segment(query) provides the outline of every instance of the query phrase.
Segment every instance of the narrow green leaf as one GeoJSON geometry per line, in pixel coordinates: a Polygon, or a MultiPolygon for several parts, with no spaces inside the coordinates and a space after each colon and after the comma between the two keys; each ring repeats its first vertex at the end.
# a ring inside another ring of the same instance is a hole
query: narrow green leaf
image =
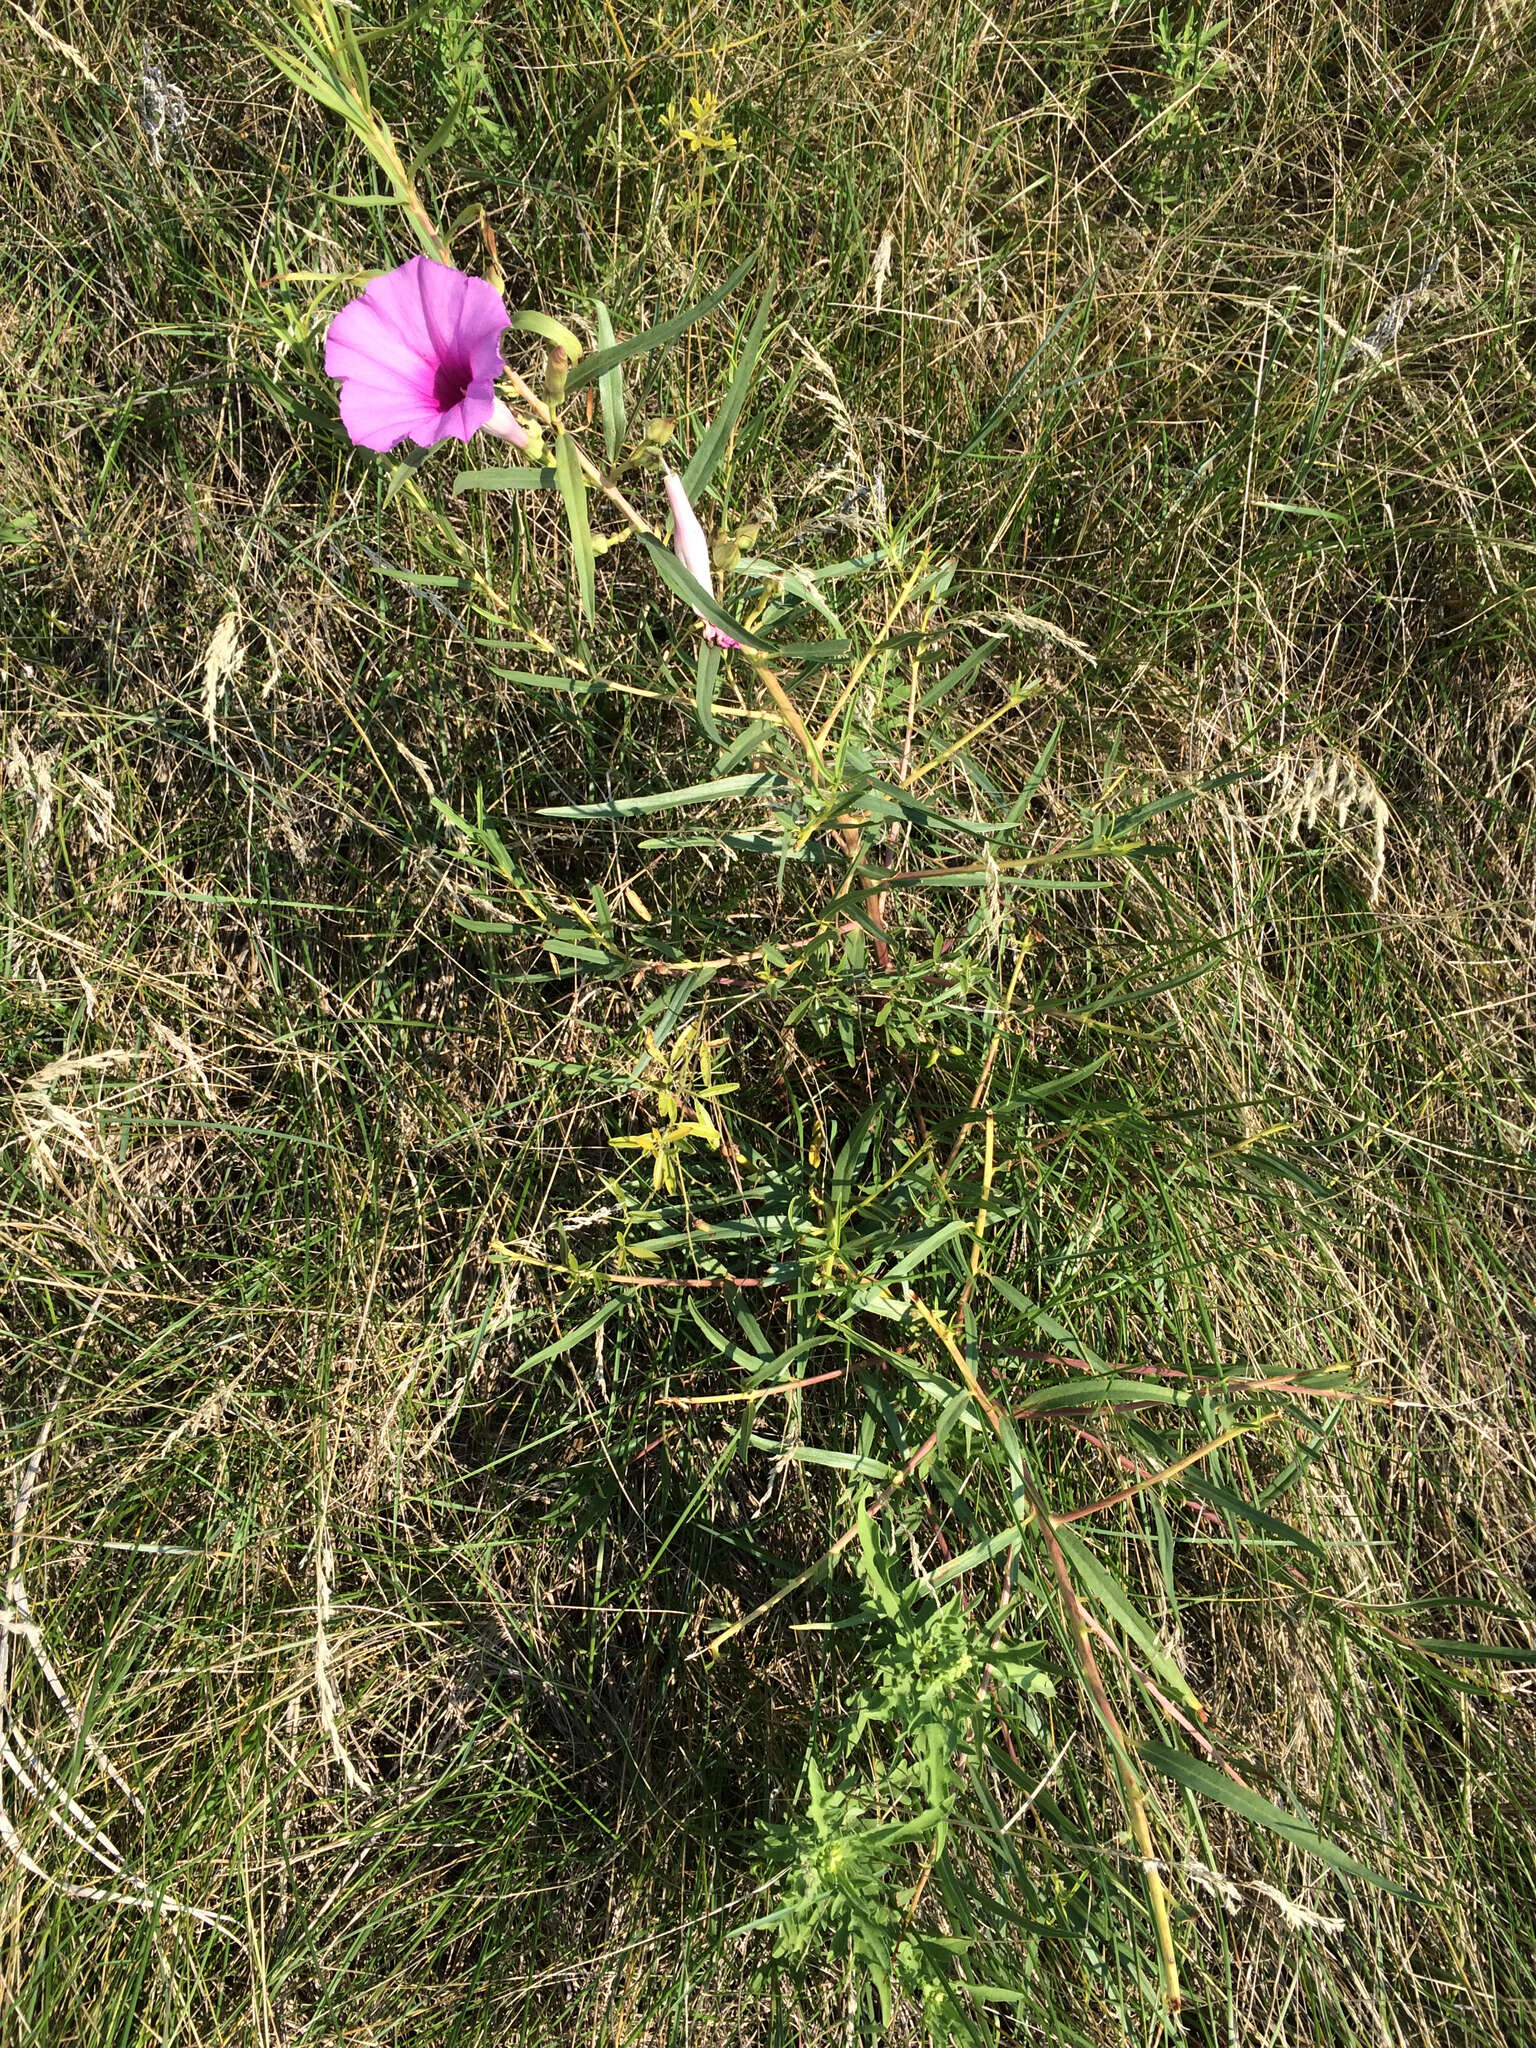
{"type": "Polygon", "coordinates": [[[1097,1600],[1137,1645],[1162,1684],[1174,1692],[1185,1704],[1198,1708],[1198,1702],[1179,1668],[1158,1644],[1156,1633],[1122,1584],[1079,1539],[1064,1527],[1056,1528],[1056,1539],[1084,1590],[1097,1600]]]}
{"type": "Polygon", "coordinates": [[[584,940],[565,934],[558,933],[544,938],[539,942],[541,950],[556,958],[567,959],[578,965],[607,969],[621,968],[624,964],[617,956],[599,951],[584,940]]]}
{"type": "Polygon", "coordinates": [[[1280,501],[1260,498],[1253,501],[1256,509],[1330,521],[1342,526],[1347,524],[1344,515],[1326,508],[1293,501],[1280,501]]]}
{"type": "Polygon", "coordinates": [[[581,470],[576,444],[569,434],[561,433],[556,440],[556,471],[566,510],[584,617],[590,625],[595,620],[595,561],[588,515],[586,482],[581,470]]]}
{"type": "Polygon", "coordinates": [[[386,488],[384,502],[386,506],[392,503],[398,494],[430,457],[434,451],[430,448],[412,448],[392,468],[386,488]]]}
{"type": "Polygon", "coordinates": [[[834,1160],[832,1179],[832,1198],[834,1210],[841,1211],[851,1207],[855,1182],[871,1133],[883,1115],[883,1105],[878,1099],[864,1108],[834,1160]]]}
{"type": "Polygon", "coordinates": [[[673,809],[737,798],[772,796],[787,787],[784,779],[770,772],[753,772],[648,795],[620,798],[601,804],[541,808],[534,814],[542,817],[585,820],[647,815],[673,809]]]}
{"type": "Polygon", "coordinates": [[[881,1461],[855,1453],[834,1451],[801,1444],[791,1444],[754,1435],[752,1439],[753,1447],[766,1449],[776,1456],[790,1462],[833,1470],[881,1483],[889,1482],[894,1476],[894,1469],[881,1461]]]}
{"type": "Polygon", "coordinates": [[[939,1590],[970,1571],[1004,1553],[1015,1550],[1024,1539],[1019,1529],[1011,1525],[978,1542],[931,1574],[930,1582],[935,1590],[939,1590]]]}
{"type": "Polygon", "coordinates": [[[1006,822],[1011,826],[1017,824],[1027,810],[1045,777],[1064,729],[1065,720],[1059,722],[1042,749],[1030,774],[1009,811],[1006,822]]]}
{"type": "Polygon", "coordinates": [[[701,617],[734,640],[765,653],[774,651],[771,643],[751,631],[727,612],[678,559],[671,549],[654,536],[641,534],[637,536],[645,547],[663,581],[701,617]]]}
{"type": "Polygon", "coordinates": [[[1415,1895],[1363,1865],[1301,1817],[1289,1813],[1253,1790],[1239,1785],[1214,1768],[1185,1753],[1154,1743],[1141,1743],[1139,1752],[1143,1760],[1193,1793],[1217,1803],[1255,1825],[1264,1828],[1340,1871],[1404,1899],[1415,1895]]]}
{"type": "Polygon", "coordinates": [[[860,575],[888,561],[892,551],[886,547],[878,547],[862,555],[842,560],[813,571],[799,570],[799,574],[815,582],[818,587],[838,583],[860,575]]]}
{"type": "Polygon", "coordinates": [[[452,141],[467,111],[467,104],[461,101],[444,118],[427,142],[412,160],[408,167],[408,175],[414,180],[425,165],[452,141]]]}
{"type": "Polygon", "coordinates": [[[722,286],[672,318],[610,347],[602,348],[585,358],[571,371],[566,390],[572,392],[585,387],[619,364],[669,343],[718,305],[738,286],[757,260],[755,252],[741,263],[722,286]]]}
{"type": "Polygon", "coordinates": [[[750,1352],[711,1325],[691,1300],[687,1305],[692,1319],[716,1351],[731,1364],[748,1372],[751,1376],[745,1384],[749,1387],[770,1386],[789,1375],[794,1367],[826,1341],[824,1333],[819,1330],[777,1354],[763,1356],[750,1352]]]}
{"type": "Polygon", "coordinates": [[[372,557],[369,565],[374,572],[411,587],[430,589],[468,590],[474,587],[470,578],[449,574],[440,574],[405,570],[380,558],[372,557]]]}
{"type": "Polygon", "coordinates": [[[975,820],[954,818],[935,810],[899,786],[872,779],[864,782],[857,794],[864,807],[875,816],[903,821],[925,830],[982,839],[999,837],[1008,829],[1000,824],[989,824],[975,820]]]}
{"type": "Polygon", "coordinates": [[[522,1362],[518,1369],[523,1372],[561,1357],[605,1324],[626,1305],[624,1298],[620,1297],[611,1301],[594,1315],[522,1362]]]}
{"type": "Polygon", "coordinates": [[[1454,1660],[1504,1662],[1530,1667],[1536,1666],[1536,1650],[1518,1645],[1492,1644],[1465,1639],[1444,1639],[1424,1637],[1417,1639],[1419,1648],[1434,1655],[1454,1660]]]}
{"type": "Polygon", "coordinates": [[[365,110],[370,108],[370,87],[367,65],[352,21],[348,12],[338,10],[333,0],[322,0],[321,13],[328,35],[328,52],[336,60],[340,74],[365,110]]]}
{"type": "Polygon", "coordinates": [[[298,36],[293,35],[297,53],[258,41],[257,46],[294,87],[354,126],[364,112],[346,88],[298,36]]]}
{"type": "Polygon", "coordinates": [[[972,650],[924,693],[917,707],[919,712],[928,711],[937,706],[950,691],[974,676],[989,654],[1003,643],[1006,636],[994,633],[972,650]]]}
{"type": "Polygon", "coordinates": [[[879,1276],[883,1283],[906,1277],[932,1253],[958,1236],[971,1234],[975,1228],[969,1217],[952,1219],[921,1232],[891,1267],[879,1276]]]}
{"type": "Polygon", "coordinates": [[[578,337],[560,321],[537,310],[524,308],[512,314],[509,325],[515,330],[534,333],[550,343],[563,349],[573,365],[583,357],[583,347],[578,337]]]}
{"type": "Polygon", "coordinates": [[[1035,374],[1057,336],[1080,305],[1084,305],[1084,318],[1091,303],[1101,264],[1096,264],[1092,273],[1058,316],[1028,361],[1011,382],[1002,399],[968,443],[959,451],[961,458],[977,454],[996,431],[1017,409],[1035,374]]]}
{"type": "Polygon", "coordinates": [[[772,729],[766,722],[754,720],[745,726],[737,738],[721,755],[716,763],[717,771],[724,773],[737,766],[739,762],[750,759],[752,755],[763,743],[772,729]]]}
{"type": "MultiPolygon", "coordinates": [[[[847,1313],[874,1314],[894,1323],[905,1323],[910,1312],[909,1304],[876,1283],[855,1290],[848,1299],[847,1313]]],[[[968,1402],[971,1397],[966,1392],[964,1399],[968,1402]]]]}
{"type": "MultiPolygon", "coordinates": [[[[843,630],[839,617],[820,591],[815,578],[794,570],[784,570],[782,574],[783,598],[770,608],[767,623],[777,623],[780,617],[788,617],[803,604],[808,604],[824,618],[835,633],[841,635],[843,630]]],[[[741,566],[738,562],[735,573],[741,574],[741,566]]]]}
{"type": "Polygon", "coordinates": [[[551,467],[489,467],[460,472],[455,478],[454,495],[462,495],[467,492],[497,490],[514,491],[547,488],[555,479],[551,467]]]}
{"type": "Polygon", "coordinates": [[[1080,1379],[1058,1382],[1036,1390],[1017,1404],[1027,1414],[1044,1414],[1059,1409],[1134,1406],[1170,1406],[1187,1405],[1190,1397],[1187,1393],[1152,1381],[1115,1377],[1085,1377],[1080,1379]]]}
{"type": "Polygon", "coordinates": [[[708,484],[725,453],[745,402],[766,332],[773,288],[771,284],[763,293],[725,397],[701,440],[682,478],[689,498],[696,501],[699,494],[708,484]]]}
{"type": "Polygon", "coordinates": [[[717,645],[704,639],[700,644],[696,670],[696,713],[701,732],[717,747],[724,747],[725,743],[713,715],[713,706],[721,662],[721,652],[717,645]]]}
{"type": "Polygon", "coordinates": [[[1191,1472],[1186,1472],[1175,1483],[1181,1490],[1204,1503],[1217,1508],[1269,1536],[1285,1543],[1306,1549],[1321,1557],[1327,1555],[1322,1547],[1289,1524],[1266,1513],[1235,1493],[1191,1472]]]}
{"type": "Polygon", "coordinates": [[[605,695],[609,686],[605,679],[598,677],[552,677],[524,670],[493,666],[487,672],[500,679],[507,680],[521,686],[575,699],[605,695]]]}
{"type": "Polygon", "coordinates": [[[719,604],[699,583],[666,545],[651,534],[636,535],[663,581],[708,623],[752,650],[786,659],[820,663],[838,660],[847,652],[847,641],[775,644],[745,627],[719,604]]]}
{"type": "MultiPolygon", "coordinates": [[[[1000,1126],[1007,1122],[1033,1113],[1033,1105],[1076,1087],[1097,1073],[1112,1056],[1106,1051],[1081,1066],[1013,1094],[1006,1100],[990,1106],[989,1113],[1000,1126]]],[[[949,1132],[975,1121],[971,1112],[957,1112],[946,1117],[929,1119],[929,1129],[939,1132],[949,1132]]],[[[1007,1296],[1018,1307],[1025,1299],[1009,1286],[1007,1296]]]]}
{"type": "MultiPolygon", "coordinates": [[[[600,375],[598,384],[607,458],[610,465],[617,465],[627,430],[627,415],[624,394],[622,369],[616,364],[600,375]]],[[[595,304],[595,317],[600,354],[617,346],[608,307],[598,300],[595,304]]]]}

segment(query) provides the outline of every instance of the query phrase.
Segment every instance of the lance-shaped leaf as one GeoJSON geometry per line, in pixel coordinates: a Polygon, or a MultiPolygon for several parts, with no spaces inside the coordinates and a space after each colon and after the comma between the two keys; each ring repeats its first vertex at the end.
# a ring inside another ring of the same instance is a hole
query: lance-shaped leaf
{"type": "Polygon", "coordinates": [[[696,500],[713,475],[725,453],[743,407],[767,329],[772,292],[771,284],[763,293],[725,398],[699,443],[683,477],[684,486],[690,498],[696,500]]]}
{"type": "Polygon", "coordinates": [[[732,776],[669,791],[619,798],[596,804],[540,808],[536,816],[578,820],[603,819],[654,814],[663,811],[731,799],[777,796],[789,787],[783,778],[771,772],[755,772],[732,776]]]}
{"type": "Polygon", "coordinates": [[[718,645],[706,639],[701,640],[696,668],[696,714],[700,728],[713,745],[723,747],[725,743],[713,715],[713,708],[721,664],[721,654],[718,645]]]}
{"type": "Polygon", "coordinates": [[[506,490],[511,491],[547,488],[554,480],[554,471],[548,467],[490,467],[459,472],[454,481],[455,496],[474,491],[506,490]]]}
{"type": "Polygon", "coordinates": [[[689,327],[717,306],[740,284],[756,260],[755,254],[745,259],[719,288],[672,318],[610,347],[605,347],[583,358],[572,370],[567,382],[567,392],[574,392],[595,381],[617,365],[662,346],[677,338],[689,327]]]}
{"type": "Polygon", "coordinates": [[[1145,1741],[1138,1750],[1143,1760],[1188,1790],[1221,1805],[1255,1825],[1262,1827],[1347,1875],[1358,1878],[1399,1897],[1412,1898],[1413,1894],[1356,1860],[1303,1817],[1291,1814],[1246,1786],[1240,1785],[1187,1753],[1145,1741]]]}
{"type": "Polygon", "coordinates": [[[552,345],[563,349],[573,365],[583,357],[583,346],[578,337],[567,327],[555,318],[533,309],[521,309],[511,315],[510,323],[511,329],[534,333],[552,345]]]}
{"type": "MultiPolygon", "coordinates": [[[[627,430],[627,417],[621,368],[616,363],[599,376],[598,384],[606,453],[610,465],[617,464],[627,430]]],[[[595,305],[595,316],[600,354],[617,346],[611,319],[605,304],[599,300],[595,305]]]]}
{"type": "Polygon", "coordinates": [[[573,555],[584,615],[589,624],[595,620],[595,557],[588,515],[587,488],[575,443],[569,434],[561,433],[557,439],[555,468],[567,515],[573,555]]]}

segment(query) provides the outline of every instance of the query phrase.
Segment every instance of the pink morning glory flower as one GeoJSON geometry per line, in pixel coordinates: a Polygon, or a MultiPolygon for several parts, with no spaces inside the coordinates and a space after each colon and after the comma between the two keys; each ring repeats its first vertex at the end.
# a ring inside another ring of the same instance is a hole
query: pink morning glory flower
{"type": "Polygon", "coordinates": [[[524,447],[528,436],[495,394],[495,381],[502,372],[501,337],[510,320],[500,294],[487,282],[420,255],[369,282],[363,294],[336,313],[326,335],[325,372],[340,380],[340,417],[354,443],[384,453],[408,437],[424,449],[449,436],[466,442],[482,428],[524,447]]]}
{"type": "MultiPolygon", "coordinates": [[[[667,468],[663,479],[674,522],[673,550],[678,559],[710,596],[715,596],[708,541],[690,502],[681,478],[667,468]]],[[[711,624],[705,623],[704,638],[723,648],[738,648],[741,644],[711,624]]]]}

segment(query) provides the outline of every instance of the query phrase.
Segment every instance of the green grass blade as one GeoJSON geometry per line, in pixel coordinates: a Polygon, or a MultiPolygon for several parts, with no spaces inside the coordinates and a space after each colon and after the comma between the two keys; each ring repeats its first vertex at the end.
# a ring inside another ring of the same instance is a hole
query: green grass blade
{"type": "Polygon", "coordinates": [[[1290,1813],[1187,1753],[1146,1741],[1139,1745],[1139,1754],[1148,1764],[1195,1794],[1209,1800],[1313,1856],[1341,1872],[1406,1900],[1416,1895],[1355,1859],[1308,1821],[1290,1813]]]}

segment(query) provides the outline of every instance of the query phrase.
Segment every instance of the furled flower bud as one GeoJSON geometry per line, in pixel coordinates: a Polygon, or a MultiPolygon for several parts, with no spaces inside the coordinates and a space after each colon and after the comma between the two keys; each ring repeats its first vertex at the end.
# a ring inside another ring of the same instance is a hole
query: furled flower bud
{"type": "MultiPolygon", "coordinates": [[[[663,479],[674,523],[673,550],[678,559],[710,596],[715,596],[708,541],[689,500],[681,478],[667,468],[663,479]]],[[[723,648],[739,647],[739,643],[706,621],[704,638],[723,648]]]]}

